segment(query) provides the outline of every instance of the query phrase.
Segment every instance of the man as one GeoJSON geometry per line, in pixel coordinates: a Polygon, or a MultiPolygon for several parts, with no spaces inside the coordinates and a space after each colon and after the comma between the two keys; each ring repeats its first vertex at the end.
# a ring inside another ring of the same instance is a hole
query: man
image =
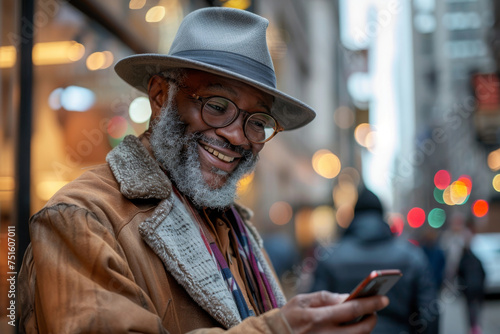
{"type": "Polygon", "coordinates": [[[234,203],[237,180],[253,169],[261,149],[277,132],[301,127],[313,119],[315,113],[304,104],[276,90],[274,71],[265,40],[267,21],[259,16],[235,9],[208,8],[193,12],[185,18],[168,55],[137,55],[121,60],[116,66],[117,73],[126,81],[149,95],[153,113],[151,129],[138,138],[130,136],[108,154],[107,163],[88,172],[62,189],[30,221],[31,246],[27,251],[20,276],[21,330],[32,333],[113,333],[117,332],[152,333],[219,333],[225,331],[237,333],[290,333],[325,332],[368,333],[377,322],[373,313],[387,305],[388,299],[381,297],[342,303],[345,296],[325,292],[298,296],[286,302],[264,252],[261,238],[249,222],[250,213],[234,203]],[[370,314],[367,320],[346,327],[342,324],[363,314],[370,314]]]}
{"type": "Polygon", "coordinates": [[[331,247],[317,266],[312,291],[324,290],[344,292],[350,292],[365,277],[373,270],[388,269],[400,269],[403,276],[387,294],[391,301],[390,305],[378,313],[378,322],[372,333],[380,334],[393,333],[417,333],[434,334],[438,332],[438,323],[439,311],[435,306],[438,296],[427,259],[423,251],[406,240],[402,240],[394,237],[388,224],[384,221],[382,204],[376,195],[365,187],[360,193],[354,209],[354,218],[339,242],[331,247]]]}

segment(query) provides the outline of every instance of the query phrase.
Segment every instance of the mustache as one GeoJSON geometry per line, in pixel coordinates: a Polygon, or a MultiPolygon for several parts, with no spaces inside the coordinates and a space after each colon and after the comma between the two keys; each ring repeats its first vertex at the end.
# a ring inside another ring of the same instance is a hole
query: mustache
{"type": "Polygon", "coordinates": [[[254,155],[252,151],[244,148],[241,146],[237,146],[225,141],[213,138],[208,137],[200,133],[196,133],[192,135],[196,141],[201,140],[211,145],[229,149],[237,153],[242,156],[242,159],[246,160],[250,160],[257,159],[259,156],[254,155]]]}

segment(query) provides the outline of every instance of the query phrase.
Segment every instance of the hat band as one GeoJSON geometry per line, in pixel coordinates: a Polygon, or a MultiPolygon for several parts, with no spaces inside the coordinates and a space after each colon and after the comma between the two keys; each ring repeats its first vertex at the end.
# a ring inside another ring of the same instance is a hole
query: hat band
{"type": "Polygon", "coordinates": [[[248,57],[233,53],[223,51],[211,50],[188,50],[174,53],[171,56],[186,58],[207,64],[245,76],[253,80],[261,83],[276,89],[276,77],[273,69],[248,57]]]}

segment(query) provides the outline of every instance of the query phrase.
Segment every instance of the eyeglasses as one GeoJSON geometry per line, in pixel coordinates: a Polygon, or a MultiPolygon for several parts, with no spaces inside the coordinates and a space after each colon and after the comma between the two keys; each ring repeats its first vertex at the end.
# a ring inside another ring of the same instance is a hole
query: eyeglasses
{"type": "Polygon", "coordinates": [[[238,117],[241,111],[247,114],[246,118],[244,122],[243,130],[246,137],[250,142],[258,144],[264,143],[270,140],[279,132],[284,130],[273,116],[267,113],[261,112],[250,113],[237,107],[235,103],[226,98],[217,96],[205,97],[201,97],[193,93],[194,94],[188,94],[202,103],[201,114],[203,121],[208,125],[215,128],[223,128],[233,123],[238,117]]]}

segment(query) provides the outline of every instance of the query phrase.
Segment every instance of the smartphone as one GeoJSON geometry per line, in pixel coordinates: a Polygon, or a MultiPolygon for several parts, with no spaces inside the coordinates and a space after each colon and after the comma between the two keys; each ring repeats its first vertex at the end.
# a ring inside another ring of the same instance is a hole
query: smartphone
{"type": "Polygon", "coordinates": [[[366,297],[376,295],[385,295],[396,283],[400,279],[402,275],[401,271],[398,269],[388,269],[386,270],[375,270],[370,273],[363,281],[358,284],[350,294],[346,301],[353,300],[351,299],[366,297]]]}
{"type": "MultiPolygon", "coordinates": [[[[353,300],[353,299],[372,296],[375,295],[385,295],[396,283],[400,279],[402,275],[401,271],[397,269],[389,269],[385,270],[374,270],[362,281],[354,288],[348,297],[345,301],[353,300]]],[[[344,324],[345,325],[353,324],[361,320],[366,316],[361,316],[357,318],[344,324]]]]}

